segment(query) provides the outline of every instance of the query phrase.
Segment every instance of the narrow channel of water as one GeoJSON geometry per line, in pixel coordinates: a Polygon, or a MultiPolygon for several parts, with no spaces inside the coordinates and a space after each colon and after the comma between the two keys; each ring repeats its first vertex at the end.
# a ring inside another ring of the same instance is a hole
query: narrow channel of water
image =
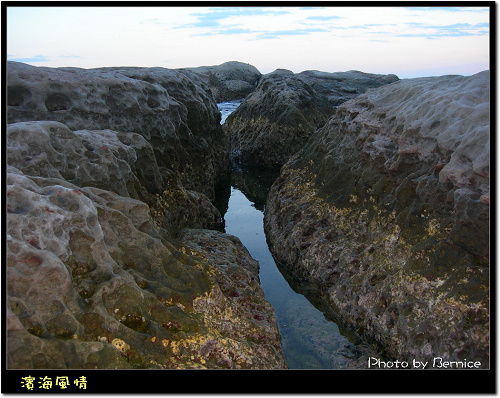
{"type": "MultiPolygon", "coordinates": [[[[257,173],[235,166],[231,176],[229,200],[224,216],[226,233],[237,236],[260,265],[260,281],[266,298],[274,308],[282,340],[283,351],[290,369],[330,369],[365,368],[369,357],[377,354],[367,344],[363,343],[355,333],[340,323],[335,323],[335,314],[331,314],[328,309],[321,309],[321,300],[317,300],[314,292],[298,280],[284,268],[278,266],[268,248],[263,226],[263,214],[265,202],[270,186],[276,175],[257,173]]],[[[227,110],[224,104],[218,104],[224,119],[231,112],[222,113],[227,110]]],[[[232,110],[236,109],[233,102],[232,110]]]]}

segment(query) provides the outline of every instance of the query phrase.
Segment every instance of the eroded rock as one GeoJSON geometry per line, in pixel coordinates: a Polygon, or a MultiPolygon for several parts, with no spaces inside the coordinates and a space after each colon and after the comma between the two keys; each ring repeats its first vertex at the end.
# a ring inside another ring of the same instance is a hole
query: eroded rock
{"type": "Polygon", "coordinates": [[[319,95],[325,98],[333,106],[337,106],[365,92],[370,88],[374,88],[389,84],[399,80],[397,76],[392,74],[386,75],[367,73],[353,70],[345,72],[325,72],[313,70],[307,70],[296,75],[298,77],[309,84],[319,95]]]}
{"type": "Polygon", "coordinates": [[[205,66],[193,68],[185,68],[197,74],[210,86],[215,98],[218,103],[228,101],[239,100],[244,98],[253,91],[254,91],[262,75],[254,66],[236,61],[231,61],[215,66],[205,66]]]}
{"type": "Polygon", "coordinates": [[[279,69],[262,77],[256,90],[250,94],[234,113],[228,117],[224,127],[231,143],[232,156],[237,160],[255,167],[271,170],[278,170],[295,153],[303,147],[314,132],[325,124],[329,117],[335,113],[336,106],[364,92],[369,88],[391,83],[399,79],[394,75],[376,75],[355,71],[331,73],[315,71],[307,71],[296,74],[287,70],[279,69]]]}
{"type": "Polygon", "coordinates": [[[95,187],[81,187],[54,177],[28,176],[9,165],[7,177],[7,245],[8,367],[13,368],[280,368],[286,366],[280,350],[279,334],[272,310],[258,288],[258,265],[239,242],[233,238],[217,232],[190,232],[185,243],[174,240],[153,223],[148,206],[144,202],[95,187]],[[203,248],[204,234],[209,234],[210,247],[203,248]]]}
{"type": "Polygon", "coordinates": [[[487,198],[489,193],[489,75],[487,71],[470,77],[452,76],[403,80],[365,93],[339,107],[336,114],[282,170],[281,175],[271,188],[265,211],[265,227],[272,252],[282,262],[323,291],[329,304],[366,339],[376,345],[381,352],[393,358],[426,361],[438,356],[452,360],[477,360],[483,368],[489,367],[489,207],[487,198]]]}
{"type": "Polygon", "coordinates": [[[232,155],[235,159],[254,167],[271,170],[279,169],[288,159],[291,155],[300,149],[314,132],[325,123],[329,116],[334,113],[334,109],[321,99],[309,85],[294,75],[292,71],[278,70],[262,77],[256,90],[249,95],[245,100],[226,120],[224,127],[231,143],[232,155]]]}
{"type": "Polygon", "coordinates": [[[173,172],[161,173],[156,161],[152,146],[141,135],[133,133],[116,132],[112,130],[84,130],[72,131],[63,123],[47,121],[35,121],[10,124],[7,129],[7,141],[8,145],[7,162],[27,175],[48,177],[65,180],[79,187],[96,187],[116,193],[123,196],[142,200],[151,206],[154,222],[174,235],[184,228],[222,228],[222,218],[219,211],[214,207],[207,196],[201,193],[184,188],[179,179],[173,172]]]}
{"type": "Polygon", "coordinates": [[[96,70],[88,72],[73,68],[39,70],[11,64],[9,81],[27,88],[11,91],[9,119],[49,118],[54,120],[33,120],[9,124],[7,131],[7,250],[8,368],[107,369],[133,368],[148,369],[190,368],[286,368],[281,351],[279,333],[273,312],[258,286],[258,265],[238,241],[218,232],[189,232],[197,239],[194,247],[175,239],[186,228],[220,228],[221,216],[204,192],[211,193],[227,157],[223,140],[212,148],[210,142],[220,131],[220,116],[210,95],[184,73],[172,74],[163,70],[96,70]],[[112,125],[121,117],[130,131],[73,127],[82,125],[101,126],[99,116],[89,110],[91,104],[100,103],[110,83],[123,80],[128,81],[113,92],[123,106],[102,108],[103,122],[112,125]],[[148,113],[141,98],[148,98],[147,85],[154,85],[164,99],[146,102],[149,108],[160,108],[157,114],[148,113]],[[186,156],[186,163],[165,161],[164,153],[176,159],[186,156]],[[182,102],[173,101],[161,84],[167,86],[182,102]],[[70,105],[62,96],[51,93],[54,88],[73,100],[70,105]],[[197,243],[208,239],[213,243],[206,250],[197,243]],[[80,85],[91,91],[84,102],[80,85]],[[155,122],[161,130],[159,140],[154,131],[155,122]],[[123,113],[129,106],[138,112],[123,113]],[[56,120],[68,120],[72,128],[56,120]],[[179,121],[178,130],[168,128],[179,121]],[[159,83],[148,83],[152,75],[159,83]],[[197,172],[199,178],[188,179],[197,172]]]}
{"type": "Polygon", "coordinates": [[[73,130],[102,130],[109,129],[114,131],[141,134],[151,145],[161,174],[175,173],[185,188],[206,194],[213,201],[216,182],[227,173],[229,163],[229,149],[219,124],[220,114],[208,86],[192,72],[157,68],[106,68],[92,69],[35,67],[15,62],[7,62],[7,81],[8,97],[7,118],[9,123],[29,121],[60,121],[73,130]]]}

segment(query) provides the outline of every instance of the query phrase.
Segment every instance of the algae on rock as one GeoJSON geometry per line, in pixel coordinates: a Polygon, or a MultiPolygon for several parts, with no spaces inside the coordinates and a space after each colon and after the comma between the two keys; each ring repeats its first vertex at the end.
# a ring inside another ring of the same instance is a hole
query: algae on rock
{"type": "MultiPolygon", "coordinates": [[[[257,288],[256,282],[237,299],[229,288],[230,279],[220,280],[225,271],[217,262],[223,262],[250,281],[258,281],[258,265],[239,242],[230,241],[231,250],[241,253],[237,260],[225,255],[230,238],[216,231],[211,231],[213,243],[219,235],[222,242],[211,244],[219,250],[215,260],[199,246],[195,250],[158,229],[152,221],[146,203],[92,187],[82,188],[60,179],[28,176],[9,165],[8,182],[7,293],[8,315],[8,367],[13,368],[279,368],[286,366],[280,350],[279,334],[272,309],[257,288]],[[216,308],[226,312],[224,325],[219,325],[221,318],[216,308]],[[244,298],[249,305],[245,307],[238,302],[244,298]],[[256,313],[266,315],[261,320],[256,313]]],[[[190,239],[204,239],[193,232],[190,239]]]]}
{"type": "Polygon", "coordinates": [[[212,203],[216,184],[227,172],[229,153],[219,122],[220,114],[208,87],[194,73],[155,68],[108,68],[89,70],[74,68],[39,68],[8,62],[7,195],[7,367],[14,369],[62,369],[285,368],[276,320],[258,285],[258,265],[238,241],[218,231],[185,231],[184,228],[221,228],[221,215],[212,203]],[[211,242],[206,248],[199,244],[204,241],[211,242]]]}
{"type": "Polygon", "coordinates": [[[231,143],[232,156],[236,161],[245,163],[255,168],[273,170],[277,171],[288,159],[305,145],[313,133],[324,125],[330,116],[334,114],[338,105],[364,92],[370,87],[376,87],[399,80],[395,75],[376,75],[356,71],[329,73],[316,71],[307,71],[296,74],[286,69],[279,69],[262,77],[256,89],[247,96],[242,104],[227,119],[224,125],[224,129],[231,143]]]}
{"type": "Polygon", "coordinates": [[[334,310],[385,355],[402,360],[428,360],[438,356],[454,361],[466,359],[480,361],[483,368],[489,367],[489,153],[489,77],[487,71],[470,77],[452,76],[403,80],[365,93],[339,107],[336,114],[281,171],[269,194],[265,212],[265,227],[273,254],[283,263],[318,287],[334,310]]]}

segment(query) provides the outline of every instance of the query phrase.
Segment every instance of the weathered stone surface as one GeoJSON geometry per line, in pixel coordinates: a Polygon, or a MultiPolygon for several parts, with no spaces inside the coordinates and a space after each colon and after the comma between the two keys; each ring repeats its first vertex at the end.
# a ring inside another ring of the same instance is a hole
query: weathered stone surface
{"type": "Polygon", "coordinates": [[[63,123],[47,121],[35,121],[10,124],[7,129],[7,139],[8,145],[7,162],[21,170],[27,175],[51,177],[65,180],[79,186],[93,186],[112,191],[120,195],[138,198],[146,198],[148,194],[160,193],[164,184],[153,154],[151,146],[142,136],[134,133],[120,133],[109,130],[92,131],[86,130],[72,131],[63,123]],[[139,178],[147,185],[147,191],[142,187],[139,178]],[[142,159],[141,167],[136,167],[137,159],[142,159]],[[134,173],[141,173],[138,179],[134,173]],[[141,155],[136,154],[143,149],[141,155]],[[146,169],[142,167],[146,165],[150,166],[146,169]]]}
{"type": "Polygon", "coordinates": [[[325,123],[334,112],[336,106],[364,92],[369,88],[389,84],[399,79],[394,75],[376,75],[355,71],[331,73],[315,71],[307,71],[296,74],[287,70],[279,69],[262,77],[256,90],[249,95],[236,111],[227,118],[224,128],[231,142],[232,156],[238,160],[253,166],[273,170],[277,170],[296,152],[304,146],[312,134],[325,123]]]}
{"type": "Polygon", "coordinates": [[[218,103],[222,102],[242,99],[256,89],[259,80],[262,76],[258,69],[251,65],[235,61],[231,61],[215,66],[205,66],[193,68],[187,68],[182,70],[189,70],[199,75],[210,87],[215,98],[218,103]]]}
{"type": "MultiPolygon", "coordinates": [[[[11,79],[38,99],[16,98],[21,89],[10,90],[9,111],[13,118],[42,118],[67,120],[73,125],[101,125],[92,119],[96,114],[83,107],[98,102],[110,82],[131,81],[115,92],[117,98],[131,106],[151,76],[159,82],[153,84],[165,100],[169,98],[163,84],[183,102],[172,102],[159,113],[148,118],[145,108],[122,116],[127,129],[136,126],[139,132],[95,128],[78,129],[54,120],[37,120],[9,124],[7,130],[7,313],[8,368],[159,368],[286,368],[281,350],[279,333],[273,311],[258,286],[258,265],[238,241],[222,233],[197,231],[183,232],[183,228],[214,228],[221,225],[221,215],[202,191],[210,192],[224,163],[224,141],[211,150],[210,125],[219,124],[220,113],[211,111],[215,103],[209,95],[183,73],[169,81],[170,72],[153,70],[91,71],[89,76],[77,69],[20,72],[15,64],[11,79]],[[40,99],[56,88],[75,100],[64,110],[45,105],[40,99]],[[161,155],[165,147],[179,158],[194,156],[191,163],[167,165],[161,155]],[[156,122],[174,135],[158,140],[150,129],[156,122]],[[87,96],[87,104],[81,97],[80,86],[93,88],[102,94],[87,96]],[[190,172],[202,175],[197,181],[184,183],[190,172]],[[179,121],[179,131],[168,130],[173,121],[179,121]],[[173,239],[182,233],[188,243],[173,239]],[[58,79],[56,87],[51,85],[51,78],[58,79]],[[80,75],[73,80],[64,74],[80,75]],[[132,98],[125,98],[129,88],[132,98]],[[195,139],[199,147],[190,145],[195,139]]],[[[108,108],[103,111],[111,125],[120,117],[118,111],[108,108]]]]}
{"type": "Polygon", "coordinates": [[[211,270],[217,283],[211,294],[212,299],[200,300],[196,301],[196,309],[205,314],[204,323],[216,330],[223,336],[232,336],[233,341],[227,346],[232,347],[234,357],[231,359],[237,363],[244,363],[246,367],[257,368],[287,368],[281,349],[281,338],[278,330],[273,308],[265,298],[259,280],[259,263],[253,259],[237,237],[210,230],[184,230],[181,242],[189,253],[212,265],[211,270]],[[236,323],[234,319],[241,320],[236,323]]]}
{"type": "Polygon", "coordinates": [[[225,130],[231,142],[232,156],[242,162],[254,167],[273,170],[279,169],[288,159],[292,155],[304,145],[317,128],[321,127],[334,112],[333,107],[319,97],[310,86],[290,71],[280,69],[262,77],[256,90],[249,95],[245,100],[227,119],[224,125],[225,130]]]}
{"type": "Polygon", "coordinates": [[[191,231],[184,234],[185,244],[172,239],[152,221],[148,207],[144,202],[95,187],[80,187],[57,177],[28,176],[12,166],[8,166],[7,181],[7,337],[8,341],[7,366],[13,368],[280,368],[285,366],[279,343],[279,334],[272,309],[265,300],[258,286],[258,265],[235,238],[216,232],[191,231]]]}
{"type": "Polygon", "coordinates": [[[142,135],[152,146],[160,172],[164,174],[175,173],[185,188],[206,194],[213,201],[216,182],[227,172],[229,165],[229,150],[220,125],[220,114],[209,88],[198,76],[192,72],[159,68],[108,68],[92,69],[35,67],[15,62],[7,62],[7,118],[9,123],[44,120],[62,122],[72,130],[102,130],[109,129],[120,132],[130,132],[142,135]]]}
{"type": "Polygon", "coordinates": [[[360,94],[364,93],[367,89],[379,87],[400,80],[397,76],[392,74],[388,75],[373,74],[353,70],[345,72],[335,72],[331,73],[313,70],[309,70],[296,74],[299,78],[306,82],[315,90],[317,94],[325,98],[333,106],[338,106],[344,102],[354,98],[360,94]]]}
{"type": "Polygon", "coordinates": [[[470,77],[449,76],[403,80],[365,93],[339,107],[336,114],[281,171],[281,175],[271,188],[265,210],[265,227],[272,253],[297,274],[307,278],[323,292],[325,301],[366,339],[377,345],[389,358],[429,361],[438,356],[454,361],[467,359],[481,362],[483,368],[489,365],[489,72],[485,71],[470,77]]]}
{"type": "Polygon", "coordinates": [[[156,162],[152,146],[140,134],[117,132],[110,130],[80,130],[73,132],[63,123],[47,121],[35,121],[10,124],[7,129],[7,141],[8,145],[7,162],[28,175],[63,179],[79,187],[95,187],[110,191],[123,196],[142,200],[151,206],[155,222],[174,235],[184,228],[222,228],[222,217],[206,195],[185,189],[177,177],[173,172],[162,174],[156,162]]]}

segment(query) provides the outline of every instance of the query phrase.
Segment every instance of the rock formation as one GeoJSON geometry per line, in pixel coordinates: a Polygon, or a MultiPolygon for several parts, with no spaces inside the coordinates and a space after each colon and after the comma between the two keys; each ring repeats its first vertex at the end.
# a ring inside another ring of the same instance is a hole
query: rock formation
{"type": "Polygon", "coordinates": [[[215,66],[205,66],[193,68],[187,68],[181,70],[189,70],[197,74],[210,86],[217,103],[243,99],[255,89],[262,75],[255,66],[235,61],[231,61],[215,66]]]}
{"type": "Polygon", "coordinates": [[[389,84],[399,80],[397,76],[392,74],[384,75],[367,73],[353,70],[345,72],[335,72],[331,73],[313,70],[309,70],[297,74],[297,77],[309,84],[315,90],[317,94],[323,97],[333,106],[337,106],[365,92],[370,88],[374,88],[389,84]]]}
{"type": "Polygon", "coordinates": [[[236,238],[215,231],[185,230],[181,241],[173,240],[170,235],[156,226],[145,203],[94,187],[80,187],[58,178],[28,176],[10,165],[7,176],[7,305],[8,368],[103,369],[132,368],[149,369],[188,368],[282,368],[286,366],[280,350],[280,338],[273,311],[258,285],[258,265],[236,238]]]}
{"type": "Polygon", "coordinates": [[[325,123],[335,111],[335,106],[364,92],[368,87],[377,87],[398,80],[395,75],[374,75],[355,71],[332,73],[313,71],[307,71],[297,74],[287,70],[279,69],[262,77],[256,90],[249,95],[236,111],[228,117],[224,126],[231,143],[232,157],[251,166],[271,170],[277,170],[296,152],[304,146],[312,134],[325,123]]]}
{"type": "Polygon", "coordinates": [[[279,169],[289,157],[303,146],[314,131],[323,125],[335,110],[320,98],[310,86],[294,75],[291,71],[279,69],[262,77],[256,90],[250,94],[240,106],[228,117],[224,126],[231,142],[233,157],[253,167],[274,170],[279,169]]]}
{"type": "Polygon", "coordinates": [[[311,138],[307,145],[282,168],[280,177],[271,188],[265,210],[265,227],[272,253],[296,274],[307,279],[321,291],[325,301],[363,336],[387,356],[401,360],[430,360],[438,356],[454,361],[479,361],[484,369],[489,365],[489,74],[487,70],[470,77],[454,76],[408,79],[371,90],[341,105],[326,125],[311,138]]]}
{"type": "Polygon", "coordinates": [[[7,161],[29,176],[38,176],[62,179],[82,187],[90,186],[107,190],[120,195],[142,200],[151,206],[155,222],[175,236],[182,228],[210,228],[221,229],[221,216],[205,194],[185,189],[174,173],[162,175],[156,161],[152,147],[141,135],[134,133],[117,132],[110,130],[80,130],[73,132],[65,125],[59,122],[42,121],[14,123],[8,126],[7,133],[8,146],[7,161]]]}
{"type": "Polygon", "coordinates": [[[119,132],[130,132],[142,135],[152,146],[158,166],[162,175],[176,174],[185,188],[203,193],[213,200],[215,183],[228,171],[228,148],[219,124],[220,114],[208,87],[199,78],[193,80],[190,76],[194,73],[160,68],[108,68],[92,69],[35,67],[15,62],[8,62],[7,69],[7,116],[9,123],[28,121],[45,120],[62,122],[72,130],[100,130],[109,129],[119,132]]]}
{"type": "Polygon", "coordinates": [[[220,232],[192,228],[217,228],[222,217],[211,202],[217,180],[223,177],[227,169],[228,149],[219,123],[220,115],[209,89],[194,73],[152,68],[111,68],[88,70],[73,68],[38,68],[8,62],[7,190],[7,310],[8,368],[286,368],[281,350],[279,333],[272,308],[264,298],[258,279],[258,265],[237,239],[220,232]]]}

